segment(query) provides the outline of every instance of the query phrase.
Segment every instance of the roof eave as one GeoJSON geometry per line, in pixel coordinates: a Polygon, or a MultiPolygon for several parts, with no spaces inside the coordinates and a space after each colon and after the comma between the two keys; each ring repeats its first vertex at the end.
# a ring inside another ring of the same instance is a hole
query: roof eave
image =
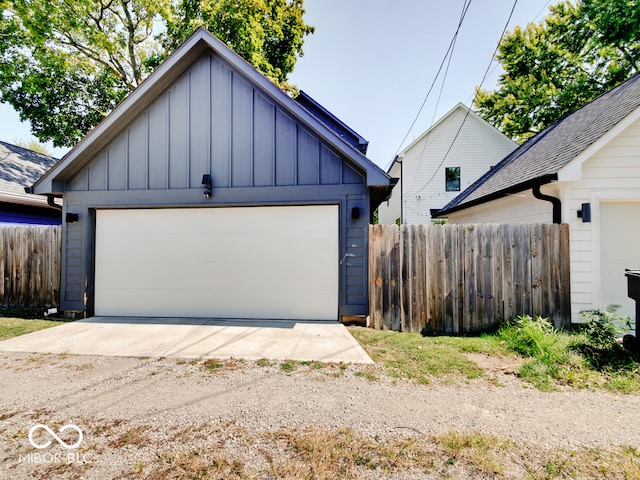
{"type": "Polygon", "coordinates": [[[493,201],[501,198],[528,190],[535,187],[551,183],[558,180],[558,176],[557,173],[552,173],[523,182],[479,198],[448,208],[444,208],[435,212],[434,217],[442,217],[452,213],[493,201]]]}
{"type": "Polygon", "coordinates": [[[140,113],[165,89],[198,58],[207,51],[212,50],[226,62],[252,81],[269,97],[295,118],[310,127],[319,137],[360,168],[366,174],[368,186],[390,184],[390,178],[385,172],[323,124],[247,62],[201,26],[179,47],[143,82],[124,99],[105,119],[92,130],[69,152],[53,167],[33,185],[33,193],[62,195],[64,191],[64,182],[69,179],[82,168],[121,130],[122,126],[132,120],[140,113]]]}

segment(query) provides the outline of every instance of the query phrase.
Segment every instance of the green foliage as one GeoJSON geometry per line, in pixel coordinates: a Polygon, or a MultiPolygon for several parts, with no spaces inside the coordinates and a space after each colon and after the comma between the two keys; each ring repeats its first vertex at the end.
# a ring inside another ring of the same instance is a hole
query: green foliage
{"type": "Polygon", "coordinates": [[[571,358],[568,348],[569,338],[556,330],[548,320],[537,316],[533,318],[527,315],[517,317],[499,330],[497,334],[505,343],[507,347],[516,353],[529,359],[520,368],[520,375],[542,390],[550,390],[555,388],[555,380],[562,377],[562,366],[575,364],[575,359],[571,358]]]}
{"type": "Polygon", "coordinates": [[[587,319],[585,326],[577,332],[566,332],[555,330],[549,321],[540,317],[532,318],[526,315],[518,317],[500,329],[496,334],[509,349],[528,359],[519,369],[520,376],[542,390],[551,390],[562,384],[585,388],[597,386],[614,391],[629,393],[640,390],[640,359],[623,349],[617,339],[621,330],[615,325],[622,317],[615,315],[615,307],[609,307],[605,313],[593,310],[582,313],[587,319]]]}
{"type": "Polygon", "coordinates": [[[550,15],[538,24],[531,23],[524,28],[518,27],[504,36],[500,43],[497,58],[504,71],[499,78],[496,91],[479,90],[475,106],[480,115],[509,136],[520,142],[543,130],[639,71],[640,59],[640,3],[623,0],[581,0],[575,3],[566,0],[550,8],[550,15]]]}
{"type": "Polygon", "coordinates": [[[566,346],[559,334],[548,320],[537,316],[533,318],[527,315],[522,315],[517,317],[499,330],[498,335],[505,341],[507,346],[512,350],[522,356],[544,359],[554,362],[559,361],[564,361],[566,358],[566,346]]]}
{"type": "Polygon", "coordinates": [[[48,149],[46,145],[34,139],[25,140],[19,139],[14,139],[13,141],[14,145],[36,152],[44,155],[51,156],[52,154],[48,149]]]}
{"type": "Polygon", "coordinates": [[[604,312],[597,310],[585,310],[581,312],[586,321],[583,332],[587,339],[587,343],[594,348],[611,348],[619,346],[617,339],[623,335],[626,330],[630,329],[631,323],[630,318],[620,316],[615,313],[620,306],[618,305],[609,305],[604,312]]]}
{"type": "Polygon", "coordinates": [[[621,316],[615,313],[619,306],[615,305],[609,305],[604,312],[597,310],[586,310],[581,312],[586,321],[580,328],[580,334],[574,343],[572,348],[581,354],[593,369],[600,371],[613,372],[619,377],[614,380],[618,383],[630,374],[638,373],[640,369],[640,358],[624,349],[618,339],[630,328],[631,322],[629,318],[621,316]]]}
{"type": "Polygon", "coordinates": [[[303,22],[303,0],[124,0],[108,2],[101,0],[0,0],[0,101],[9,103],[18,111],[20,118],[31,122],[33,134],[41,141],[53,140],[54,146],[72,146],[107,115],[127,94],[141,83],[171,52],[200,26],[204,26],[273,81],[284,85],[302,51],[304,37],[314,30],[303,22]]]}

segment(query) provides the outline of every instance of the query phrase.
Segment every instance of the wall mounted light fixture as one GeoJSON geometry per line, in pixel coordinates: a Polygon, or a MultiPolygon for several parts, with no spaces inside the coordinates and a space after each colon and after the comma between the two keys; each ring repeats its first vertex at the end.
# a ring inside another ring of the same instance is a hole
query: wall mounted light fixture
{"type": "Polygon", "coordinates": [[[360,208],[358,207],[353,207],[351,211],[351,218],[355,220],[360,218],[360,208]]]}
{"type": "Polygon", "coordinates": [[[204,192],[204,198],[208,199],[212,197],[212,182],[211,175],[209,174],[204,174],[202,178],[202,183],[205,187],[206,188],[204,192]]]}
{"type": "Polygon", "coordinates": [[[73,223],[79,221],[79,214],[75,213],[67,212],[65,218],[66,223],[73,223]]]}
{"type": "Polygon", "coordinates": [[[591,221],[591,214],[590,203],[582,203],[581,208],[581,210],[578,210],[577,213],[578,218],[582,218],[582,222],[585,223],[590,223],[591,221]]]}

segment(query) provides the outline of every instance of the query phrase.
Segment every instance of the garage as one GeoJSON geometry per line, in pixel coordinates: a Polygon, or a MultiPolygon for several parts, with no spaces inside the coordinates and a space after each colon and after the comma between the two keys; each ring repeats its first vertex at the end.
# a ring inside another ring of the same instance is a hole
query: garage
{"type": "Polygon", "coordinates": [[[600,204],[601,280],[601,305],[603,309],[612,304],[621,306],[617,313],[631,318],[635,318],[635,302],[627,296],[627,280],[624,273],[626,268],[635,269],[640,268],[640,249],[638,249],[638,240],[640,236],[640,202],[607,202],[600,204]]]}
{"type": "Polygon", "coordinates": [[[130,209],[104,209],[96,211],[95,314],[105,316],[201,317],[324,320],[337,320],[339,285],[339,211],[337,205],[316,205],[312,206],[283,206],[204,208],[130,209]]]}
{"type": "Polygon", "coordinates": [[[368,230],[373,211],[389,196],[395,182],[366,156],[367,141],[308,95],[292,98],[203,28],[198,30],[95,128],[31,188],[35,194],[63,199],[63,219],[60,308],[73,316],[241,318],[332,321],[368,314],[368,230]]]}

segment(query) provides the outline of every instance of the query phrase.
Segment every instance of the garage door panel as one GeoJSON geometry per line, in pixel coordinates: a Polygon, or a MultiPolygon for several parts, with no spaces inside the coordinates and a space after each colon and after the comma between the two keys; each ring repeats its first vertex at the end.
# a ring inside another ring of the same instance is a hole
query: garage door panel
{"type": "Polygon", "coordinates": [[[303,265],[296,263],[290,265],[268,262],[256,262],[252,265],[239,265],[228,262],[153,263],[110,262],[109,264],[102,264],[100,268],[99,284],[101,288],[136,289],[171,289],[179,277],[182,289],[200,289],[205,284],[208,288],[222,290],[231,285],[242,285],[247,290],[268,290],[281,289],[294,292],[299,291],[318,291],[334,282],[333,273],[324,271],[321,264],[317,265],[316,274],[311,277],[308,272],[311,264],[303,265]],[[287,269],[287,275],[274,275],[274,269],[287,269]]]}
{"type": "Polygon", "coordinates": [[[98,315],[179,316],[261,318],[337,319],[339,269],[338,206],[319,206],[271,207],[254,207],[203,209],[107,210],[97,212],[95,310],[98,315]]]}
{"type": "MultiPolygon", "coordinates": [[[[316,291],[312,300],[301,305],[291,301],[290,293],[274,290],[260,292],[240,290],[222,290],[216,295],[204,295],[198,290],[183,291],[178,298],[173,289],[139,290],[134,292],[130,289],[104,289],[103,294],[104,301],[110,302],[111,306],[109,315],[118,316],[165,317],[178,303],[182,305],[179,315],[171,316],[192,317],[214,317],[264,319],[318,319],[318,310],[324,309],[326,304],[335,302],[335,293],[331,291],[316,291]],[[250,293],[253,300],[250,304],[245,304],[240,315],[238,311],[238,304],[244,302],[250,293]]],[[[323,318],[326,320],[334,318],[323,318]]]]}

